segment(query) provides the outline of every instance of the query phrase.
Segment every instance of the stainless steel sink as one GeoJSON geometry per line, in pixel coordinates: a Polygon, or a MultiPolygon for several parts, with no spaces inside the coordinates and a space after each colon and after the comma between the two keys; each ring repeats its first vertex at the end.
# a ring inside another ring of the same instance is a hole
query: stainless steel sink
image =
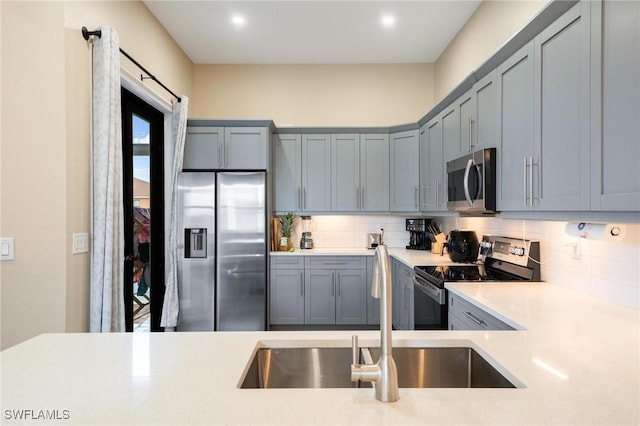
{"type": "MultiPolygon", "coordinates": [[[[357,385],[350,380],[352,357],[351,348],[341,348],[330,347],[326,348],[261,348],[256,351],[240,388],[353,388],[357,385]]],[[[371,388],[370,383],[362,386],[371,388]]]]}
{"type": "MultiPolygon", "coordinates": [[[[351,348],[331,347],[321,348],[258,348],[239,387],[247,389],[256,388],[353,388],[357,385],[350,380],[350,368],[352,360],[351,348]]],[[[419,348],[393,347],[393,355],[398,371],[398,383],[400,388],[515,388],[515,386],[473,349],[468,347],[425,347],[419,348]]],[[[361,348],[360,363],[374,363],[379,357],[379,348],[361,348]]],[[[371,387],[371,383],[361,382],[360,387],[371,387]]]]}
{"type": "MultiPolygon", "coordinates": [[[[468,347],[427,347],[423,348],[393,347],[393,355],[398,373],[398,384],[400,388],[512,388],[516,387],[473,349],[468,347]]],[[[373,360],[377,360],[380,352],[379,348],[369,348],[373,360]]]]}

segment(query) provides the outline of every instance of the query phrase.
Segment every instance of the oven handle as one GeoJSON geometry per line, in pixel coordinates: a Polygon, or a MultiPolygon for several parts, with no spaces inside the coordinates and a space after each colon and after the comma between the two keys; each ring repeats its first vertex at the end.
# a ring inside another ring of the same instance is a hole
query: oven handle
{"type": "Polygon", "coordinates": [[[446,293],[445,289],[440,288],[427,281],[419,279],[415,274],[412,279],[415,287],[422,291],[425,294],[437,302],[441,305],[447,305],[446,297],[446,293]]]}

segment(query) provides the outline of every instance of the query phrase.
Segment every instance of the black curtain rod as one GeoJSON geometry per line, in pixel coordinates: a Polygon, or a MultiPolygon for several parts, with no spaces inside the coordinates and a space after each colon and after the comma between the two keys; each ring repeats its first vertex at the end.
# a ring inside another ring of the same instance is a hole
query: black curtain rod
{"type": "MultiPolygon", "coordinates": [[[[121,48],[118,50],[134,64],[145,73],[149,76],[146,78],[151,79],[176,98],[178,102],[181,102],[181,97],[180,97],[167,87],[137,61],[121,48]]],[[[92,31],[89,31],[84,25],[82,28],[82,35],[84,39],[88,41],[91,36],[95,36],[100,39],[102,34],[100,29],[92,31]]],[[[141,74],[141,80],[146,79],[141,74]]]]}

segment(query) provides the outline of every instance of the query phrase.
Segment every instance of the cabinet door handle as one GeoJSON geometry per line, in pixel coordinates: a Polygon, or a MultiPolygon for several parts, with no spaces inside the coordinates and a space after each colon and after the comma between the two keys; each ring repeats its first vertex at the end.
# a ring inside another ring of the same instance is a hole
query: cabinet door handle
{"type": "Polygon", "coordinates": [[[298,210],[302,210],[301,203],[301,188],[299,187],[297,187],[296,196],[296,205],[298,210]]]}
{"type": "Polygon", "coordinates": [[[527,168],[527,159],[528,158],[524,157],[523,172],[523,198],[524,196],[523,202],[526,207],[528,203],[527,190],[527,175],[528,177],[527,168]]]}
{"type": "Polygon", "coordinates": [[[337,276],[337,296],[340,297],[341,295],[341,275],[338,271],[337,276]]]}
{"type": "Polygon", "coordinates": [[[308,208],[307,201],[307,189],[308,188],[304,187],[303,192],[303,209],[307,209],[308,208]]]}
{"type": "Polygon", "coordinates": [[[360,193],[361,190],[360,187],[357,187],[356,190],[356,210],[359,210],[360,208],[360,202],[361,198],[360,193]]]}
{"type": "Polygon", "coordinates": [[[470,312],[463,312],[467,317],[477,324],[481,326],[485,324],[481,319],[479,319],[476,317],[470,312]]]}
{"type": "Polygon", "coordinates": [[[224,150],[223,143],[219,141],[218,144],[218,164],[220,168],[224,168],[224,157],[223,152],[224,150]]]}
{"type": "Polygon", "coordinates": [[[304,295],[304,276],[303,272],[300,272],[300,296],[303,297],[304,295]]]}
{"type": "Polygon", "coordinates": [[[414,194],[415,208],[417,209],[419,208],[419,204],[418,200],[419,196],[419,188],[416,186],[414,189],[414,194]]]}
{"type": "Polygon", "coordinates": [[[529,196],[530,206],[533,206],[533,157],[529,157],[529,196]]]}
{"type": "Polygon", "coordinates": [[[361,210],[365,210],[365,187],[361,187],[361,210]]]}
{"type": "Polygon", "coordinates": [[[332,272],[332,277],[331,282],[332,280],[332,285],[331,296],[333,297],[335,294],[335,272],[332,272]]]}
{"type": "Polygon", "coordinates": [[[473,151],[472,150],[473,145],[472,140],[472,131],[473,119],[471,115],[470,115],[468,119],[468,135],[469,141],[468,139],[469,145],[469,152],[473,151]]]}

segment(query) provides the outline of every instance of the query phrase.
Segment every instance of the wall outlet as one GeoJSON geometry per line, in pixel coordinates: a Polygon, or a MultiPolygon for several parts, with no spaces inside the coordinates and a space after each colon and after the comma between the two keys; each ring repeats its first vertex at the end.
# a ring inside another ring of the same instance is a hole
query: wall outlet
{"type": "Polygon", "coordinates": [[[14,254],[14,238],[0,238],[0,261],[6,261],[15,259],[14,254]]]}

